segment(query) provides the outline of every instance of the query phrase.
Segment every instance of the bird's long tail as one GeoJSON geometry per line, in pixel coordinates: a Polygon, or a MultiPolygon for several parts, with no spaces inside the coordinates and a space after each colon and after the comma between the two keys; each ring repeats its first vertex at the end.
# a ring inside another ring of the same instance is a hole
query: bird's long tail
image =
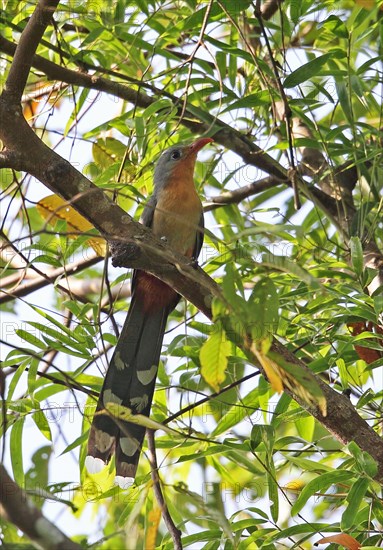
{"type": "Polygon", "coordinates": [[[109,366],[99,398],[88,441],[88,454],[86,465],[89,471],[94,472],[99,471],[110,459],[111,455],[115,452],[116,468],[116,482],[122,487],[126,487],[134,481],[145,433],[145,427],[129,422],[114,418],[108,414],[98,414],[110,402],[129,408],[133,413],[149,416],[155,385],[163,338],[168,315],[178,301],[178,295],[162,282],[142,272],[142,277],[138,277],[137,285],[133,293],[129,311],[109,366]],[[148,286],[152,287],[148,294],[148,286]]]}

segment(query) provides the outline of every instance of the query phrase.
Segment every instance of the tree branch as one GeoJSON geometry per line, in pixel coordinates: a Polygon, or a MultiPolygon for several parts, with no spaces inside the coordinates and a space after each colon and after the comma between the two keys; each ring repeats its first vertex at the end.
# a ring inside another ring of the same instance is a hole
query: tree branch
{"type": "MultiPolygon", "coordinates": [[[[13,275],[8,278],[1,281],[2,285],[2,289],[0,289],[0,305],[11,301],[17,298],[23,297],[46,286],[55,282],[57,278],[66,275],[70,275],[92,266],[102,260],[103,258],[97,256],[93,256],[88,259],[71,263],[64,267],[49,270],[45,273],[35,271],[36,277],[20,285],[14,290],[7,290],[6,287],[11,284],[17,284],[20,277],[17,273],[17,281],[13,275]]],[[[72,290],[61,283],[60,286],[61,290],[69,292],[72,290]]]]}
{"type": "Polygon", "coordinates": [[[261,11],[262,18],[266,20],[270,19],[276,12],[277,11],[284,0],[265,0],[262,4],[260,11],[261,11]]]}
{"type": "Polygon", "coordinates": [[[82,547],[71,540],[51,522],[43,516],[42,512],[37,508],[27,495],[12,479],[9,475],[4,466],[0,464],[0,501],[2,509],[0,514],[15,525],[21,530],[42,549],[51,550],[81,550],[82,547]]]}
{"type": "MultiPolygon", "coordinates": [[[[202,111],[204,122],[195,121],[196,115],[193,106],[188,106],[185,111],[181,123],[194,133],[199,134],[207,132],[214,136],[215,141],[239,155],[245,163],[259,168],[285,184],[289,184],[289,178],[286,170],[276,161],[261,149],[250,139],[221,121],[217,120],[206,112],[202,111]]],[[[70,84],[100,91],[119,97],[142,108],[146,108],[157,100],[157,96],[163,95],[172,101],[177,107],[180,99],[162,90],[158,90],[152,85],[143,81],[138,81],[139,86],[150,90],[156,95],[150,96],[140,90],[136,90],[120,83],[108,80],[102,77],[68,69],[60,66],[36,54],[33,58],[32,65],[43,72],[51,79],[63,81],[70,84]]],[[[337,227],[340,227],[333,214],[337,212],[330,203],[328,195],[318,193],[316,188],[308,188],[305,182],[300,181],[300,192],[325,212],[337,227]]],[[[15,44],[0,36],[0,50],[12,56],[16,48],[15,44]]],[[[15,157],[10,165],[3,162],[3,166],[20,170],[20,164],[15,157]]]]}
{"type": "MultiPolygon", "coordinates": [[[[230,307],[217,284],[205,273],[200,269],[196,269],[186,258],[175,252],[154,236],[151,231],[134,221],[117,205],[110,201],[106,195],[66,161],[45,145],[34,133],[23,118],[20,105],[11,107],[2,94],[0,98],[0,136],[7,148],[21,153],[21,169],[33,175],[53,191],[68,201],[99,230],[106,239],[130,245],[131,249],[120,265],[142,269],[153,274],[174,288],[211,319],[210,305],[214,297],[225,304],[230,312],[230,307]]],[[[363,449],[370,453],[378,463],[379,469],[376,479],[383,481],[383,441],[378,435],[358,414],[348,399],[333,390],[316,377],[326,399],[328,412],[326,417],[316,408],[311,407],[289,387],[284,388],[300,405],[306,409],[342,442],[349,442],[353,440],[363,449]]],[[[213,119],[219,141],[239,153],[246,162],[255,166],[262,159],[268,166],[269,171],[273,174],[273,167],[279,167],[276,171],[277,177],[284,177],[284,171],[275,160],[269,165],[267,156],[247,138],[220,123],[216,123],[213,119]]],[[[310,378],[314,376],[306,366],[282,345],[274,339],[271,349],[286,361],[298,366],[304,374],[310,378]]],[[[244,351],[250,362],[258,366],[250,329],[239,342],[233,335],[234,343],[244,351]]],[[[207,119],[197,127],[208,129],[211,119],[207,119]]],[[[307,196],[312,196],[311,191],[306,189],[307,196]]]]}
{"type": "Polygon", "coordinates": [[[20,40],[15,52],[14,58],[5,84],[4,95],[9,103],[15,105],[20,103],[22,95],[26,85],[34,54],[58,4],[60,0],[39,0],[38,4],[21,36],[20,40]]]}
{"type": "Polygon", "coordinates": [[[204,203],[204,212],[210,211],[222,206],[230,204],[237,204],[252,195],[254,195],[281,184],[286,184],[286,182],[275,176],[269,176],[254,182],[235,190],[222,193],[214,197],[207,199],[204,203]]]}
{"type": "Polygon", "coordinates": [[[254,378],[260,374],[259,370],[256,371],[237,380],[220,389],[220,390],[204,397],[198,401],[196,401],[186,406],[170,416],[163,421],[163,424],[167,425],[171,422],[205,403],[210,401],[214,399],[215,400],[220,396],[231,389],[238,386],[242,384],[248,380],[254,378]]]}
{"type": "Polygon", "coordinates": [[[171,516],[162,492],[158,470],[155,445],[154,434],[153,430],[147,429],[148,455],[151,468],[151,474],[153,485],[153,491],[161,511],[165,523],[172,538],[175,550],[182,550],[181,531],[176,526],[171,516]]]}
{"type": "MultiPolygon", "coordinates": [[[[288,181],[287,173],[280,164],[266,153],[251,140],[205,111],[198,110],[199,115],[202,115],[203,122],[195,122],[196,108],[190,105],[184,110],[180,104],[180,99],[165,91],[157,89],[152,85],[143,81],[138,81],[139,88],[148,88],[154,95],[150,96],[141,91],[136,90],[117,82],[111,81],[99,76],[71,70],[60,66],[39,56],[35,55],[32,61],[33,66],[43,71],[49,78],[66,82],[66,83],[100,91],[110,94],[130,102],[140,107],[145,108],[157,101],[157,97],[165,97],[171,100],[178,111],[180,117],[182,113],[182,124],[196,134],[202,134],[208,132],[213,135],[216,142],[232,150],[242,157],[245,162],[288,181]]],[[[16,48],[13,43],[0,36],[0,50],[12,55],[16,48]]]]}

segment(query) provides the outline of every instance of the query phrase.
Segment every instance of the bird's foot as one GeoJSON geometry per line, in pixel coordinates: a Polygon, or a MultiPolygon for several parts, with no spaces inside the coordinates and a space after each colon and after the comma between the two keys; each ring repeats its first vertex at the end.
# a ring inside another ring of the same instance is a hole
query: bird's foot
{"type": "Polygon", "coordinates": [[[133,243],[126,243],[119,241],[109,241],[109,247],[112,258],[112,265],[115,267],[129,267],[130,262],[139,258],[140,254],[141,254],[139,246],[133,243]]]}
{"type": "Polygon", "coordinates": [[[191,267],[195,269],[197,269],[199,266],[198,259],[194,257],[192,257],[190,263],[191,267]]]}

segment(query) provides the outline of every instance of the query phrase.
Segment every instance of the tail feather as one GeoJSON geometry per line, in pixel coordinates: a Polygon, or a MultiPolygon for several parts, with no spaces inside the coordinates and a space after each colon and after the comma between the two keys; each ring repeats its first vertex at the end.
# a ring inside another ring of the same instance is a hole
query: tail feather
{"type": "MultiPolygon", "coordinates": [[[[142,299],[133,294],[131,305],[108,369],[97,406],[96,413],[105,409],[105,405],[109,402],[117,403],[131,409],[133,413],[149,416],[153,397],[164,332],[168,315],[172,308],[161,308],[147,312],[142,299]]],[[[136,424],[113,418],[107,414],[95,414],[91,428],[88,443],[88,455],[107,463],[114,451],[116,459],[116,480],[121,477],[134,479],[145,434],[145,428],[136,424]]]]}

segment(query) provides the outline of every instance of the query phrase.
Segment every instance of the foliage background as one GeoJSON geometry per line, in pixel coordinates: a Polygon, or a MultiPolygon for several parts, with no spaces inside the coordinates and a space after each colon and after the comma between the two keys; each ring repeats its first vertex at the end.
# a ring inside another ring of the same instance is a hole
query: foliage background
{"type": "MultiPolygon", "coordinates": [[[[381,434],[382,386],[381,293],[368,291],[376,273],[365,265],[369,242],[382,247],[382,180],[381,157],[382,97],[382,3],[370,1],[264,2],[261,26],[255,2],[183,0],[163,3],[149,0],[62,1],[36,52],[58,66],[103,78],[112,85],[106,90],[78,85],[40,69],[32,69],[23,100],[24,115],[39,137],[66,157],[137,219],[152,188],[152,167],[162,150],[174,143],[192,140],[201,128],[225,133],[226,147],[217,144],[204,151],[196,171],[199,190],[205,198],[207,232],[200,262],[204,270],[220,283],[227,299],[254,324],[254,335],[263,336],[269,329],[315,373],[341,392],[348,392],[360,415],[381,434]],[[239,134],[271,155],[263,162],[237,155],[239,134]],[[278,166],[300,176],[301,210],[295,211],[291,186],[282,181],[278,166]]],[[[156,443],[162,487],[173,521],[181,529],[185,548],[308,548],[325,533],[348,533],[365,546],[379,547],[382,541],[383,505],[374,461],[353,442],[345,446],[288,395],[276,393],[234,344],[192,307],[183,302],[171,318],[151,417],[180,431],[178,437],[157,431],[156,443]],[[228,386],[227,392],[208,398],[228,386]]],[[[128,496],[113,487],[113,466],[91,479],[83,468],[85,437],[109,352],[128,305],[127,273],[114,270],[107,260],[94,259],[89,243],[89,228],[80,226],[48,200],[38,204],[45,192],[30,175],[5,168],[1,177],[3,310],[4,375],[7,412],[3,445],[15,479],[65,531],[69,513],[90,523],[74,538],[106,548],[173,548],[153,494],[149,463],[143,454],[136,486],[128,496]],[[56,269],[51,285],[33,295],[33,281],[56,269]],[[77,274],[68,273],[67,265],[76,264],[77,274]],[[22,285],[32,281],[32,286],[22,294],[22,285]]],[[[37,3],[2,1],[0,58],[5,78],[12,58],[9,44],[17,42],[37,3]]],[[[25,540],[10,522],[2,523],[2,539],[7,543],[25,540]]]]}

